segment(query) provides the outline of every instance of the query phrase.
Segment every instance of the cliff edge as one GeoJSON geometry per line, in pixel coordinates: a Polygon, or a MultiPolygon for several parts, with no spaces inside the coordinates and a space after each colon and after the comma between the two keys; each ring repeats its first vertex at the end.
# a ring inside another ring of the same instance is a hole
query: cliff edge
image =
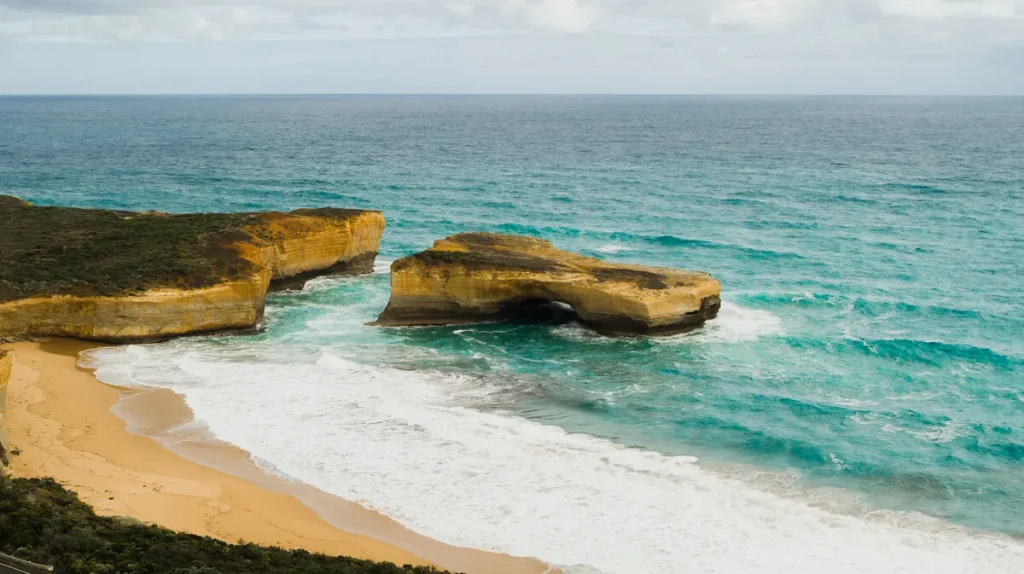
{"type": "Polygon", "coordinates": [[[0,338],[55,336],[115,342],[155,340],[196,333],[255,328],[263,318],[265,296],[272,284],[287,284],[325,273],[370,273],[386,222],[380,212],[329,208],[263,213],[219,214],[175,214],[34,206],[15,197],[0,196],[0,299],[0,338]]]}
{"type": "Polygon", "coordinates": [[[485,233],[464,233],[439,240],[429,249],[394,262],[391,268],[391,300],[375,324],[387,326],[406,325],[437,325],[498,320],[515,316],[533,306],[555,302],[570,305],[582,322],[599,332],[610,335],[653,334],[672,334],[691,330],[716,317],[720,306],[720,283],[707,273],[656,267],[615,264],[557,249],[550,242],[527,237],[485,233]]]}

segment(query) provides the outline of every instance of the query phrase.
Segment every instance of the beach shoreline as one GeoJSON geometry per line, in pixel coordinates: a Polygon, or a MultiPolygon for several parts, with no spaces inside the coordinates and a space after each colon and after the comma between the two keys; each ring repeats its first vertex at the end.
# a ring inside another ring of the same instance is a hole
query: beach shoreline
{"type": "Polygon", "coordinates": [[[79,353],[99,345],[71,340],[53,339],[4,345],[14,356],[14,365],[8,391],[7,421],[12,443],[21,453],[11,458],[11,471],[20,478],[51,476],[76,493],[99,514],[125,516],[181,531],[210,536],[229,542],[241,541],[403,564],[430,564],[453,572],[511,574],[539,573],[553,570],[538,560],[451,546],[417,534],[385,516],[303,484],[279,478],[260,469],[244,450],[214,438],[201,424],[193,424],[193,414],[181,396],[167,389],[142,390],[114,387],[97,380],[91,370],[78,365],[79,353]]]}

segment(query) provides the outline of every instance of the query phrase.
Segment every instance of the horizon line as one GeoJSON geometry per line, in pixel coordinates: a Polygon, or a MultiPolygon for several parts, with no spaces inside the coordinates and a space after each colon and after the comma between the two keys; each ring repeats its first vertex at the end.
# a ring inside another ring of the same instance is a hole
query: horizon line
{"type": "Polygon", "coordinates": [[[1024,94],[1006,93],[846,93],[777,93],[731,92],[630,93],[620,92],[95,92],[65,92],[43,93],[17,92],[5,93],[0,92],[0,98],[25,97],[243,97],[349,97],[368,96],[411,97],[451,96],[468,97],[576,97],[584,96],[595,97],[744,97],[764,98],[777,97],[809,98],[826,97],[874,98],[882,97],[899,98],[1024,98],[1024,94]]]}

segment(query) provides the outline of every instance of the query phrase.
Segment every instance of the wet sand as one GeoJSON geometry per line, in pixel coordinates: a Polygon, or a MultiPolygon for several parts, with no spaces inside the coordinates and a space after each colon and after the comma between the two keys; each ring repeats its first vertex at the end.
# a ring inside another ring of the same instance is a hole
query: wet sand
{"type": "Polygon", "coordinates": [[[166,389],[146,390],[116,388],[99,382],[89,370],[76,366],[79,353],[97,345],[75,341],[54,339],[39,343],[18,343],[4,346],[13,352],[14,366],[8,390],[7,420],[11,441],[22,453],[10,460],[14,474],[23,477],[54,477],[103,515],[130,516],[142,521],[231,542],[241,541],[405,564],[432,564],[451,571],[496,574],[540,573],[550,570],[540,561],[450,546],[412,532],[385,516],[303,484],[279,478],[260,470],[245,451],[213,438],[201,425],[193,424],[193,414],[180,396],[166,389]]]}

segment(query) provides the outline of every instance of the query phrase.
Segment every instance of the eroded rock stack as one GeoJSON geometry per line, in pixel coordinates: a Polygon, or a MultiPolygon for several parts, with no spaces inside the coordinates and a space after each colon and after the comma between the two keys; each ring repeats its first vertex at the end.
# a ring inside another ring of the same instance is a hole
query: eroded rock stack
{"type": "Polygon", "coordinates": [[[656,267],[615,264],[557,249],[550,242],[529,237],[484,233],[463,233],[437,241],[430,249],[396,261],[391,268],[391,300],[376,325],[437,325],[498,320],[511,317],[538,303],[557,302],[571,306],[583,323],[604,334],[615,335],[680,333],[699,327],[716,316],[720,306],[720,283],[707,273],[656,267]]]}

